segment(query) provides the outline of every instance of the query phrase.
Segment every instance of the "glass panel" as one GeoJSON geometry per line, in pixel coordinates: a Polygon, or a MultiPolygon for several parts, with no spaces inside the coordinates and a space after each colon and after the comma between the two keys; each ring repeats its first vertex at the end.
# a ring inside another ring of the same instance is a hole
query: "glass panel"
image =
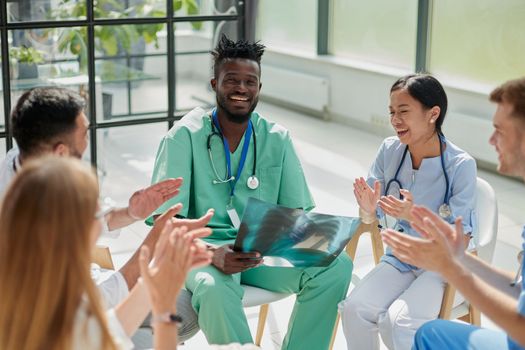
{"type": "Polygon", "coordinates": [[[87,97],[88,91],[87,60],[87,54],[85,42],[85,28],[73,27],[69,28],[36,29],[28,30],[13,30],[8,33],[9,39],[11,43],[9,47],[10,59],[11,105],[15,104],[17,100],[24,91],[34,87],[54,85],[72,89],[87,97]]]}
{"type": "Polygon", "coordinates": [[[212,67],[211,55],[208,53],[205,54],[185,55],[180,55],[176,56],[176,65],[177,69],[176,78],[176,110],[185,110],[192,109],[198,106],[205,108],[215,104],[215,95],[210,85],[210,80],[213,74],[212,67]]]}
{"type": "Polygon", "coordinates": [[[158,116],[158,112],[165,115],[168,107],[167,96],[167,69],[166,46],[166,33],[164,25],[159,26],[153,25],[96,26],[95,32],[100,33],[96,43],[97,51],[95,70],[97,78],[97,119],[101,121],[124,117],[144,117],[144,115],[158,116]],[[146,32],[156,34],[146,38],[146,32]]]}
{"type": "Polygon", "coordinates": [[[119,19],[126,18],[149,17],[166,17],[166,0],[121,0],[117,1],[113,0],[95,0],[94,13],[95,18],[104,18],[119,19]]]}
{"type": "Polygon", "coordinates": [[[48,21],[71,20],[79,20],[86,19],[86,0],[16,0],[16,1],[7,1],[7,14],[8,22],[48,21]]]}
{"type": "Polygon", "coordinates": [[[176,23],[175,38],[176,62],[175,61],[176,73],[176,97],[175,99],[177,111],[191,109],[198,106],[205,107],[214,103],[215,99],[209,83],[212,76],[212,58],[210,51],[213,49],[218,36],[223,33],[234,40],[236,39],[237,24],[234,20],[229,22],[224,21],[220,22],[208,22],[176,23]],[[195,24],[201,25],[196,29],[195,24]]]}
{"type": "Polygon", "coordinates": [[[442,0],[434,2],[432,25],[432,35],[430,55],[430,71],[435,74],[455,79],[468,80],[491,85],[500,83],[511,78],[517,78],[525,72],[525,60],[523,59],[525,48],[525,2],[521,0],[511,0],[505,1],[505,6],[501,6],[501,2],[493,0],[475,0],[463,1],[442,0]]]}
{"type": "Polygon", "coordinates": [[[295,49],[312,52],[316,52],[317,32],[317,0],[266,0],[259,1],[257,23],[257,38],[261,40],[264,45],[273,48],[295,49]]]}
{"type": "MultiPolygon", "coordinates": [[[[4,131],[5,129],[5,121],[4,102],[4,94],[3,87],[2,81],[3,83],[3,70],[1,66],[1,59],[0,61],[0,83],[2,86],[0,86],[0,131],[4,131]]],[[[2,45],[1,37],[0,39],[0,49],[2,48],[1,43],[2,45]]],[[[0,158],[5,153],[0,153],[0,158]]],[[[1,16],[1,12],[0,10],[0,14],[1,16]]],[[[2,7],[1,5],[0,8],[2,7]]]]}
{"type": "Polygon", "coordinates": [[[237,15],[237,10],[235,4],[236,4],[236,0],[174,0],[174,16],[179,17],[183,16],[202,15],[237,15]]]}
{"type": "Polygon", "coordinates": [[[400,0],[396,1],[384,0],[359,1],[355,0],[334,0],[332,10],[333,21],[330,30],[330,50],[332,54],[401,68],[413,69],[415,63],[417,28],[417,1],[409,0],[400,0]]]}
{"type": "Polygon", "coordinates": [[[0,138],[0,159],[3,161],[7,152],[6,147],[6,142],[5,138],[0,138]]]}
{"type": "Polygon", "coordinates": [[[218,38],[222,34],[224,34],[233,40],[237,39],[237,21],[222,21],[218,22],[202,21],[198,22],[179,22],[175,23],[175,47],[176,53],[186,53],[205,52],[209,53],[213,48],[218,38]]]}
{"type": "Polygon", "coordinates": [[[142,125],[121,127],[97,130],[98,169],[102,195],[110,197],[120,205],[125,205],[134,191],[150,184],[156,153],[158,147],[162,137],[168,132],[168,123],[155,123],[142,125]]]}

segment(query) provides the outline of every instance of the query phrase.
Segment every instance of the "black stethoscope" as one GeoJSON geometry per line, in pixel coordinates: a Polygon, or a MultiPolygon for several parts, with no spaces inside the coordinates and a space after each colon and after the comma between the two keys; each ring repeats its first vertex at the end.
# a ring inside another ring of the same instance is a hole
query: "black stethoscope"
{"type": "Polygon", "coordinates": [[[245,134],[245,138],[242,150],[240,161],[236,177],[231,174],[231,160],[228,142],[224,137],[220,129],[217,116],[216,110],[213,110],[212,114],[211,123],[212,132],[207,136],[207,148],[212,168],[216,178],[212,182],[215,184],[231,183],[231,197],[233,195],[236,182],[239,178],[245,163],[249,146],[250,138],[253,138],[253,157],[254,159],[252,169],[252,175],[247,179],[247,188],[254,190],[259,187],[259,181],[256,176],[257,150],[256,134],[251,120],[250,120],[245,134]],[[222,178],[218,173],[216,168],[211,149],[211,141],[213,136],[216,136],[220,138],[223,144],[225,153],[227,169],[226,172],[226,176],[222,178]]]}
{"type": "MultiPolygon", "coordinates": [[[[440,216],[444,219],[449,218],[452,214],[449,202],[449,193],[450,187],[449,178],[445,168],[443,149],[443,145],[446,141],[443,135],[438,133],[440,150],[440,157],[441,165],[445,180],[446,186],[446,190],[444,195],[443,204],[439,207],[438,212],[440,216]]],[[[394,176],[387,184],[385,190],[385,195],[389,194],[390,187],[395,183],[399,188],[399,189],[403,188],[400,181],[397,179],[405,159],[408,152],[408,146],[406,146],[400,162],[394,176]]],[[[404,199],[401,193],[399,194],[400,199],[404,199]]]]}

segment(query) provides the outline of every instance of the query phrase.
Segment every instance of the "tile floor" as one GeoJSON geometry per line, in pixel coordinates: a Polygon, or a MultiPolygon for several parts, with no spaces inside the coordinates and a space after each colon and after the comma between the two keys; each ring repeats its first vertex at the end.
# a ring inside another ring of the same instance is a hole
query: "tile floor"
{"type": "MultiPolygon", "coordinates": [[[[257,110],[270,119],[279,122],[290,130],[317,205],[316,211],[320,212],[352,216],[357,215],[357,207],[352,191],[352,182],[355,177],[366,176],[367,170],[381,142],[382,138],[343,125],[306,116],[262,102],[257,110]]],[[[119,203],[125,203],[132,191],[149,183],[157,146],[167,129],[166,124],[115,128],[108,131],[105,137],[99,137],[101,144],[99,150],[105,175],[102,182],[103,194],[111,197],[119,203]]],[[[494,262],[498,266],[513,270],[518,266],[515,258],[521,244],[521,226],[524,222],[525,201],[520,201],[525,195],[525,186],[519,181],[483,171],[479,171],[479,176],[489,181],[496,191],[499,208],[499,230],[494,262]]],[[[287,327],[288,318],[293,307],[294,297],[290,297],[271,305],[262,344],[262,349],[279,349],[287,327]]],[[[106,239],[101,242],[110,246],[117,267],[123,264],[138,246],[147,232],[147,227],[142,223],[137,223],[123,230],[119,239],[106,239]]],[[[365,239],[360,242],[355,263],[355,274],[361,278],[373,267],[370,242],[365,239]]],[[[204,336],[201,332],[180,348],[187,350],[204,349],[208,347],[204,336]]],[[[251,330],[254,335],[257,321],[258,308],[250,308],[246,310],[251,330]]],[[[343,333],[339,327],[334,349],[346,349],[343,333]]],[[[483,326],[495,327],[489,320],[482,318],[483,326]]]]}

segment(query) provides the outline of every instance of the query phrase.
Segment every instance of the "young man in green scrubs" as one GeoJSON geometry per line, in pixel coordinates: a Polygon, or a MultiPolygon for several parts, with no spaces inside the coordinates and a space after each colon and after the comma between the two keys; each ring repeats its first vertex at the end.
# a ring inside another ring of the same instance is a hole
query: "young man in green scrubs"
{"type": "Polygon", "coordinates": [[[231,250],[237,233],[238,222],[250,197],[294,208],[312,209],[314,204],[288,131],[279,125],[268,121],[255,112],[260,88],[260,60],[264,50],[263,45],[241,41],[233,42],[223,36],[212,54],[214,59],[214,76],[210,83],[216,93],[217,107],[208,113],[198,107],[182,118],[165,136],[158,149],[153,177],[154,183],[166,178],[180,177],[184,180],[177,200],[166,202],[156,213],[161,213],[177,201],[184,203],[181,215],[191,218],[201,217],[209,208],[215,208],[215,214],[209,224],[214,233],[205,240],[216,245],[212,265],[190,272],[185,287],[193,293],[192,304],[198,314],[199,324],[210,344],[253,343],[242,304],[243,290],[241,283],[279,292],[297,293],[297,298],[282,349],[324,349],[328,348],[335,321],[338,303],[346,296],[353,266],[346,253],[341,254],[329,267],[295,268],[264,266],[258,252],[242,253],[231,250]]]}

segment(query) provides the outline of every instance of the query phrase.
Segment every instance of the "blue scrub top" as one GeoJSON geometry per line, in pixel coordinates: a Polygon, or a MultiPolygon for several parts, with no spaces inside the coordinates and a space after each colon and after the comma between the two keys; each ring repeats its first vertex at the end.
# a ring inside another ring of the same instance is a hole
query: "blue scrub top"
{"type": "MultiPolygon", "coordinates": [[[[521,280],[521,292],[518,301],[518,310],[519,314],[525,316],[525,264],[525,259],[522,259],[521,280]]],[[[509,350],[524,350],[525,348],[520,345],[509,338],[509,350]]],[[[522,236],[523,240],[522,247],[525,251],[525,226],[522,231],[522,236]]]]}
{"type": "MultiPolygon", "coordinates": [[[[477,172],[475,160],[471,156],[448,140],[446,140],[446,144],[443,150],[444,163],[449,180],[449,204],[453,215],[446,220],[452,224],[459,215],[463,218],[464,232],[473,234],[475,239],[477,220],[475,213],[477,172]]],[[[408,190],[413,194],[414,204],[425,206],[437,213],[439,208],[443,203],[446,188],[446,184],[440,157],[424,158],[418,170],[413,169],[411,158],[409,152],[404,160],[397,178],[403,188],[408,190]]],[[[372,188],[375,180],[379,180],[381,184],[382,194],[385,195],[386,185],[394,176],[402,158],[406,145],[401,143],[398,137],[394,136],[385,139],[382,144],[368,174],[367,182],[372,188]]],[[[402,262],[392,254],[391,250],[388,246],[386,252],[381,260],[391,264],[402,272],[413,270],[418,268],[402,262]]],[[[405,233],[414,236],[421,236],[404,220],[398,220],[397,230],[402,228],[405,233]]],[[[377,214],[380,219],[384,214],[378,208],[377,214]]]]}

